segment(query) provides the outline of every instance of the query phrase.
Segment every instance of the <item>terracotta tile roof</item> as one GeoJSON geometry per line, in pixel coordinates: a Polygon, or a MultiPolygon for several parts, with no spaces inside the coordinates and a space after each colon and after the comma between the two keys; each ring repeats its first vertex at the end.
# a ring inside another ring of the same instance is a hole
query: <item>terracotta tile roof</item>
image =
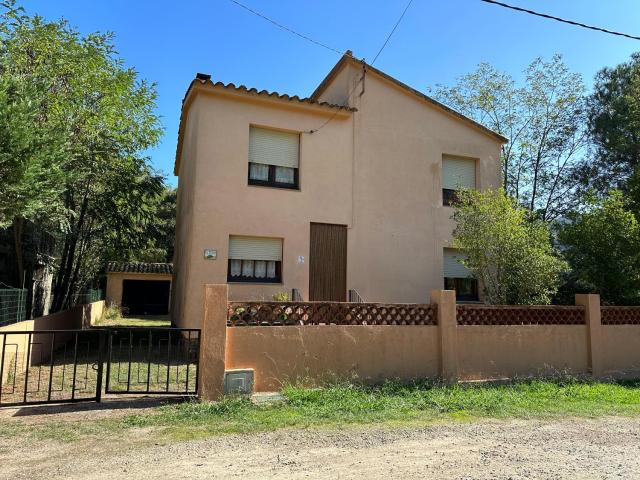
{"type": "Polygon", "coordinates": [[[107,272],[139,273],[158,274],[173,274],[173,264],[169,263],[151,263],[129,262],[109,262],[107,266],[107,272]]]}
{"type": "Polygon", "coordinates": [[[345,105],[331,104],[331,103],[319,101],[310,97],[300,97],[297,95],[292,96],[287,94],[283,94],[276,92],[270,92],[264,89],[259,91],[257,88],[249,87],[242,84],[237,86],[233,83],[213,82],[209,75],[199,73],[191,83],[183,99],[183,105],[191,89],[196,82],[205,85],[210,85],[214,87],[221,87],[228,90],[233,90],[237,92],[283,100],[308,104],[353,112],[358,109],[345,105]]]}
{"type": "Polygon", "coordinates": [[[340,111],[347,112],[354,112],[358,109],[345,105],[333,104],[321,101],[308,97],[300,97],[297,95],[292,96],[275,92],[270,92],[264,89],[259,91],[257,88],[250,88],[242,84],[237,86],[233,83],[213,82],[211,79],[211,75],[198,73],[189,86],[183,98],[178,133],[178,140],[176,152],[176,161],[174,165],[174,175],[178,174],[179,159],[182,146],[182,139],[184,124],[185,105],[190,93],[196,85],[208,86],[215,89],[222,89],[243,94],[281,101],[287,101],[295,104],[308,105],[340,111]]]}
{"type": "Polygon", "coordinates": [[[331,103],[315,100],[309,97],[300,97],[297,95],[291,96],[287,94],[281,94],[277,92],[270,92],[264,89],[259,91],[255,88],[249,88],[244,85],[237,86],[232,83],[225,84],[222,82],[217,82],[215,83],[211,82],[214,87],[222,87],[226,89],[231,89],[240,92],[256,95],[274,98],[291,101],[296,101],[300,103],[316,105],[329,108],[353,112],[358,110],[357,109],[346,105],[331,104],[331,103]]]}

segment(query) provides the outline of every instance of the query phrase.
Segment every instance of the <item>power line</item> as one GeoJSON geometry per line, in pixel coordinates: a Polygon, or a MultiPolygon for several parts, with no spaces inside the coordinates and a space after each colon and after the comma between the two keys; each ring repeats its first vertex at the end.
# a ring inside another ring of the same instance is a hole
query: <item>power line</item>
{"type": "Polygon", "coordinates": [[[231,2],[255,15],[269,22],[279,28],[283,30],[293,34],[301,38],[338,54],[344,53],[323,43],[315,40],[290,28],[285,26],[266,16],[258,12],[243,4],[236,0],[228,0],[231,2]]]}
{"type": "Polygon", "coordinates": [[[479,0],[483,2],[496,5],[517,11],[522,12],[568,24],[609,34],[628,38],[638,40],[640,40],[640,37],[624,33],[593,26],[570,20],[550,15],[511,5],[501,2],[493,0],[479,0]]]}
{"type": "Polygon", "coordinates": [[[375,62],[384,49],[392,36],[405,15],[413,0],[409,0],[406,6],[401,15],[395,24],[393,28],[387,37],[385,41],[375,56],[371,64],[372,66],[375,62]]]}
{"type": "MultiPolygon", "coordinates": [[[[396,22],[393,28],[378,51],[371,64],[373,65],[386,46],[396,30],[398,26],[401,22],[413,0],[409,0],[406,6],[401,15],[396,22]]],[[[338,112],[337,111],[321,125],[317,128],[306,132],[312,134],[320,130],[329,123],[336,117],[338,112]]],[[[347,97],[347,102],[351,96],[360,83],[358,80],[348,94],[347,97]]],[[[363,80],[366,69],[365,64],[363,62],[363,77],[360,79],[363,80]]]]}

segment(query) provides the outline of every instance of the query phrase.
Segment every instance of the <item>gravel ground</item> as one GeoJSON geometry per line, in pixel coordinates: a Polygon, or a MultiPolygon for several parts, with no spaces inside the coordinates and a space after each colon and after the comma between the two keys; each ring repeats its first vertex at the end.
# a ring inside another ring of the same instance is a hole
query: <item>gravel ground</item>
{"type": "Polygon", "coordinates": [[[107,442],[92,438],[70,444],[55,442],[38,443],[37,448],[26,449],[18,440],[15,446],[4,444],[0,452],[0,478],[23,479],[42,478],[89,479],[169,479],[182,478],[195,479],[228,478],[258,479],[271,478],[293,479],[304,478],[375,479],[379,478],[520,479],[577,479],[640,479],[640,418],[608,418],[590,419],[482,421],[471,423],[452,423],[421,428],[384,429],[376,427],[361,427],[338,430],[283,430],[264,434],[232,435],[201,440],[154,445],[152,430],[132,430],[116,442],[107,442]]]}

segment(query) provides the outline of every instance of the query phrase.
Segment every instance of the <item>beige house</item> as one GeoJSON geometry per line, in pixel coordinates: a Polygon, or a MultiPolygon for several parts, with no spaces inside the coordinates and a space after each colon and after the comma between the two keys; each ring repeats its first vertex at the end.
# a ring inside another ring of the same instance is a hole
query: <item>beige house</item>
{"type": "Polygon", "coordinates": [[[456,260],[458,253],[448,248],[453,227],[449,202],[457,187],[483,188],[500,185],[500,147],[507,139],[346,53],[308,99],[211,81],[210,76],[199,74],[188,89],[183,102],[174,174],[179,176],[174,282],[172,292],[172,319],[178,326],[195,327],[201,322],[204,284],[228,282],[231,300],[271,299],[275,293],[296,291],[305,300],[345,301],[351,289],[367,302],[426,302],[429,289],[455,288],[460,299],[477,299],[477,284],[456,260]]]}

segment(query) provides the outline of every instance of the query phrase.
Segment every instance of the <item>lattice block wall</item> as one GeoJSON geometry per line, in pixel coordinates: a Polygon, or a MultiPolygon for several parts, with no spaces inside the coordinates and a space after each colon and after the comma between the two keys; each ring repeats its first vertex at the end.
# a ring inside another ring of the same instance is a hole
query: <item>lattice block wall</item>
{"type": "Polygon", "coordinates": [[[585,309],[581,306],[496,306],[474,305],[458,305],[457,310],[457,325],[562,325],[585,324],[585,309]]]}
{"type": "Polygon", "coordinates": [[[231,302],[228,307],[228,326],[264,325],[269,326],[294,325],[327,325],[331,324],[340,325],[437,325],[436,306],[427,304],[384,304],[362,303],[314,302],[231,302]]]}
{"type": "Polygon", "coordinates": [[[620,306],[606,306],[601,308],[601,323],[604,325],[640,325],[640,307],[620,306]]]}

